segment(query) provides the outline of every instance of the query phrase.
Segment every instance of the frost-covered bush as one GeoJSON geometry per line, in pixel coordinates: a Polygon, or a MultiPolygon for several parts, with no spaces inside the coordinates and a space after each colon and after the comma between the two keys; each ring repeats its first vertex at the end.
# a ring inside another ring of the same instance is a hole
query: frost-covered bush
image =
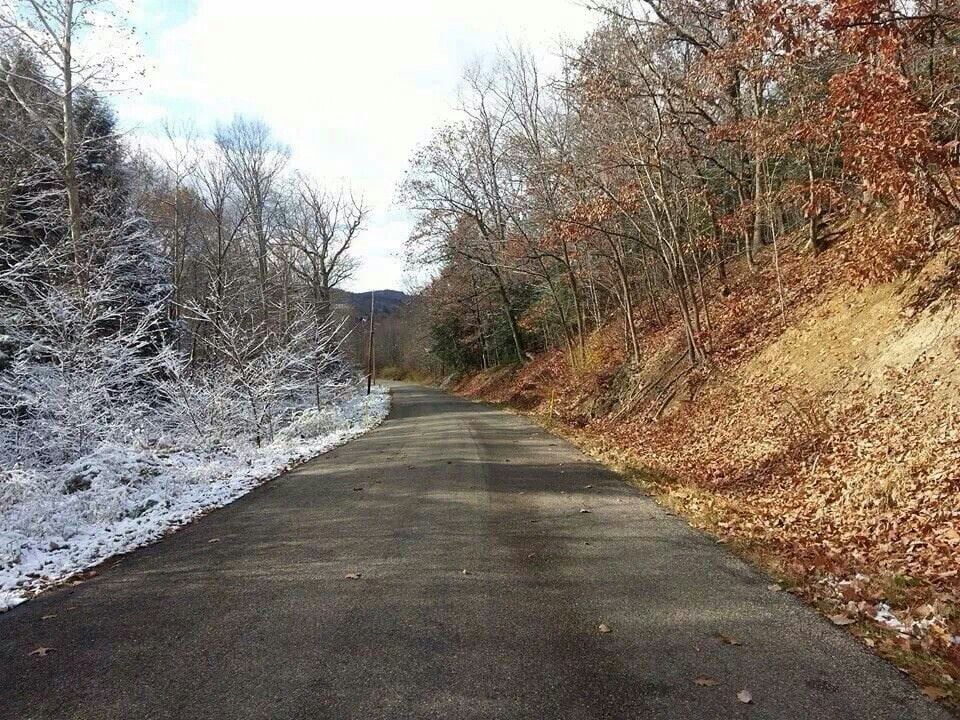
{"type": "Polygon", "coordinates": [[[189,367],[170,368],[169,379],[162,387],[173,414],[192,429],[200,441],[217,444],[227,437],[248,437],[258,446],[273,439],[279,429],[301,410],[311,406],[320,414],[332,404],[355,389],[356,378],[352,369],[340,357],[340,347],[344,339],[341,326],[331,320],[300,319],[278,332],[262,322],[254,323],[247,318],[194,305],[188,309],[192,319],[197,322],[196,342],[205,349],[206,360],[189,367]]]}
{"type": "MultiPolygon", "coordinates": [[[[170,348],[157,333],[163,319],[162,305],[156,301],[137,308],[119,266],[128,264],[129,259],[106,251],[97,273],[82,280],[57,281],[72,263],[64,250],[41,246],[24,257],[6,257],[0,275],[0,327],[4,327],[6,360],[0,372],[0,450],[5,461],[37,465],[67,462],[82,456],[103,439],[125,436],[138,429],[153,412],[150,406],[154,385],[170,356],[170,348]]],[[[145,236],[132,238],[142,243],[149,239],[145,236]]]]}
{"type": "Polygon", "coordinates": [[[207,509],[225,504],[267,479],[374,426],[386,415],[386,396],[363,397],[349,367],[339,357],[340,329],[329,323],[304,322],[277,334],[260,325],[227,324],[221,316],[208,331],[207,352],[199,362],[177,352],[163,331],[164,303],[130,303],[130,288],[110,280],[111,265],[105,263],[103,276],[83,284],[36,279],[60,277],[70,261],[63,253],[43,249],[0,265],[0,327],[5,328],[0,376],[0,610],[23,599],[32,589],[154,539],[207,509]]]}
{"type": "MultiPolygon", "coordinates": [[[[106,254],[97,274],[82,282],[54,282],[72,262],[65,252],[41,247],[24,257],[8,257],[0,274],[0,324],[4,331],[4,363],[0,373],[0,456],[7,465],[43,466],[69,463],[88,454],[101,442],[154,443],[158,438],[181,437],[210,448],[227,443],[267,444],[295,414],[310,406],[320,414],[356,383],[351,370],[339,357],[340,328],[332,322],[299,321],[280,331],[224,313],[214,314],[199,307],[192,309],[201,326],[196,339],[207,350],[202,360],[192,362],[174,351],[168,335],[163,334],[167,298],[131,304],[129,255],[106,254]]],[[[130,235],[144,245],[150,241],[149,235],[130,235]]]]}

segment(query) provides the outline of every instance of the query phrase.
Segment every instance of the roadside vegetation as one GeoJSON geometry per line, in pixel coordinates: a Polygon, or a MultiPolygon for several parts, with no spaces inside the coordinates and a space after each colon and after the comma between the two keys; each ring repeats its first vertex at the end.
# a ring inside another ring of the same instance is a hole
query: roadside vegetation
{"type": "Polygon", "coordinates": [[[388,400],[381,392],[365,398],[342,348],[351,328],[331,304],[331,292],[353,272],[352,243],[364,226],[368,208],[347,188],[327,188],[291,168],[291,154],[261,122],[238,117],[206,138],[187,128],[169,128],[167,140],[147,153],[122,137],[109,104],[110,94],[137,82],[126,69],[135,60],[121,53],[132,32],[113,4],[91,0],[4,1],[0,1],[0,610],[77,571],[150,540],[207,509],[228,502],[258,483],[375,425],[385,416],[388,400]]]}
{"type": "Polygon", "coordinates": [[[562,70],[549,75],[521,48],[508,48],[464,77],[460,119],[439,130],[413,158],[400,194],[420,220],[409,246],[410,261],[435,270],[417,305],[420,351],[406,359],[471,396],[525,410],[610,461],[629,467],[662,501],[775,572],[789,589],[809,600],[917,678],[929,696],[960,704],[960,373],[960,321],[955,308],[960,269],[960,138],[956,110],[960,78],[957,9],[935,0],[742,1],[730,0],[651,0],[593,3],[598,24],[580,44],[567,49],[562,70]]]}

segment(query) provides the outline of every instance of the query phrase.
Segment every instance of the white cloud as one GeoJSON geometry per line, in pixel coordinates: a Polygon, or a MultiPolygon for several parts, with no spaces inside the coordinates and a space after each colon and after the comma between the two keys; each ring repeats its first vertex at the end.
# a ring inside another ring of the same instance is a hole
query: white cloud
{"type": "Polygon", "coordinates": [[[171,3],[154,0],[157,12],[139,12],[138,21],[149,32],[148,55],[154,69],[148,74],[149,89],[140,97],[120,100],[121,120],[141,124],[147,133],[163,107],[173,117],[193,117],[202,129],[240,112],[261,116],[294,151],[294,164],[327,180],[346,179],[376,207],[371,226],[358,248],[364,259],[353,288],[395,287],[401,282],[402,260],[390,255],[402,248],[410,223],[391,211],[394,188],[414,147],[451,113],[464,65],[511,38],[548,55],[562,37],[582,38],[593,19],[572,0],[488,0],[482,3],[438,0],[197,0],[188,13],[171,13],[171,3]]]}

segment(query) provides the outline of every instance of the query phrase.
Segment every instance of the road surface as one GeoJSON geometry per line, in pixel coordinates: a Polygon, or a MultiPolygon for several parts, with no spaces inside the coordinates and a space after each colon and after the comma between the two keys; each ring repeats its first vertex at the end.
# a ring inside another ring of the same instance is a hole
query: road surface
{"type": "Polygon", "coordinates": [[[392,416],[381,428],[258,490],[159,543],[103,567],[95,577],[77,586],[50,591],[0,617],[0,719],[25,720],[44,718],[106,720],[469,718],[560,718],[901,720],[947,718],[895,670],[786,594],[768,591],[769,580],[561,441],[519,418],[420,387],[398,386],[392,416]],[[28,654],[37,647],[54,648],[44,657],[28,654]],[[749,705],[736,697],[744,689],[753,697],[749,705]]]}

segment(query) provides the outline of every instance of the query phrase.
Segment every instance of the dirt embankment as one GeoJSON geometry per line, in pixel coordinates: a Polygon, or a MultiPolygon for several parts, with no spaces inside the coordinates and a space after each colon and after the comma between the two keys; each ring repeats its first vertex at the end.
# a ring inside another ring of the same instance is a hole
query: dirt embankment
{"type": "Polygon", "coordinates": [[[592,336],[586,361],[573,370],[562,352],[547,353],[522,368],[504,368],[465,378],[457,389],[464,395],[513,406],[541,419],[605,460],[630,469],[662,501],[777,574],[796,592],[851,629],[918,679],[930,695],[960,705],[960,313],[957,300],[960,256],[944,251],[913,276],[862,287],[838,277],[830,262],[788,257],[783,264],[786,315],[782,316],[772,268],[740,273],[728,297],[711,301],[713,351],[707,367],[693,369],[683,360],[679,327],[645,327],[643,342],[648,354],[638,368],[625,366],[617,323],[592,336]]]}

